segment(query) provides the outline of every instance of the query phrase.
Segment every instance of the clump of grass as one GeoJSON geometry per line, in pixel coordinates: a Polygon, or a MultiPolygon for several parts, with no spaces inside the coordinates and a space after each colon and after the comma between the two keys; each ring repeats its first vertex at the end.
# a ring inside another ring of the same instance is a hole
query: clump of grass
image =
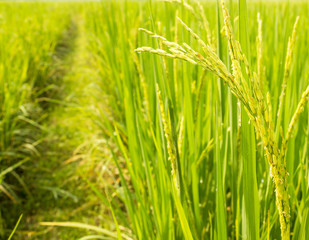
{"type": "Polygon", "coordinates": [[[278,110],[278,118],[277,125],[274,124],[274,117],[272,113],[271,95],[269,91],[265,92],[266,88],[264,84],[263,75],[261,21],[259,18],[258,53],[258,74],[252,70],[239,42],[235,40],[230,20],[229,12],[225,6],[224,1],[221,2],[224,19],[225,34],[228,41],[228,47],[232,65],[232,72],[228,71],[228,67],[222,62],[220,58],[210,45],[206,43],[186,25],[180,18],[179,21],[195,40],[196,39],[203,49],[203,54],[196,51],[185,43],[180,45],[150,31],[145,29],[139,29],[151,37],[159,40],[164,48],[155,49],[150,47],[141,47],[136,49],[137,52],[148,52],[162,56],[176,59],[180,59],[201,67],[213,73],[224,81],[231,90],[234,95],[243,105],[256,131],[256,135],[261,137],[270,168],[276,191],[276,203],[279,214],[281,229],[281,236],[283,240],[290,239],[290,209],[288,189],[288,173],[285,159],[289,140],[291,139],[292,131],[304,107],[309,95],[309,85],[303,93],[289,125],[287,133],[280,138],[276,138],[276,129],[280,129],[282,111],[286,85],[289,75],[295,42],[298,17],[296,20],[292,36],[289,41],[284,72],[284,77],[278,110]]]}
{"type": "Polygon", "coordinates": [[[2,238],[6,227],[11,228],[20,212],[15,213],[10,209],[6,207],[13,203],[22,203],[24,195],[29,199],[33,199],[28,183],[24,176],[26,167],[25,163],[29,164],[35,159],[40,158],[40,152],[37,146],[42,142],[38,139],[41,138],[40,134],[43,129],[41,125],[42,119],[46,118],[46,113],[39,103],[43,100],[39,98],[42,94],[55,86],[50,83],[46,84],[51,72],[51,66],[57,42],[61,36],[69,18],[59,12],[49,10],[56,5],[48,5],[41,3],[6,2],[1,4],[0,17],[1,32],[0,37],[0,132],[0,200],[2,216],[5,220],[3,226],[0,226],[0,234],[2,238]]]}

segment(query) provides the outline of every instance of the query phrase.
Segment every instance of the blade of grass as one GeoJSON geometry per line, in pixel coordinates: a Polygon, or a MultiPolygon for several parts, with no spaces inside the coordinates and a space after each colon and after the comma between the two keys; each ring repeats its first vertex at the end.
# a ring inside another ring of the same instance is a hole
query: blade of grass
{"type": "Polygon", "coordinates": [[[21,220],[23,216],[23,214],[21,214],[15,226],[8,239],[9,240],[11,240],[14,234],[17,229],[17,227],[18,227],[21,220]]]}
{"type": "MultiPolygon", "coordinates": [[[[243,237],[250,239],[259,239],[259,206],[257,186],[256,171],[256,147],[254,130],[252,125],[249,121],[249,118],[245,112],[244,108],[242,106],[241,115],[241,128],[242,138],[241,143],[242,151],[241,149],[242,159],[244,166],[243,171],[244,169],[243,181],[244,185],[244,206],[243,210],[246,212],[242,214],[246,217],[243,219],[243,237]]],[[[250,54],[249,39],[248,26],[247,5],[246,0],[239,0],[239,38],[242,49],[244,53],[249,60],[250,65],[250,54]]],[[[248,84],[250,84],[248,80],[248,84]]]]}

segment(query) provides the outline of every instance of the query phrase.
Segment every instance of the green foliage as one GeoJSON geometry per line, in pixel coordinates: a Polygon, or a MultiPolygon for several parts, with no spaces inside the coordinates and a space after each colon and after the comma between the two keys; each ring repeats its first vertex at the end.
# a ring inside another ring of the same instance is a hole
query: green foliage
{"type": "MultiPolygon", "coordinates": [[[[190,49],[199,52],[204,52],[199,37],[208,42],[207,32],[199,6],[194,2],[168,1],[164,2],[149,2],[145,5],[129,2],[125,5],[114,3],[105,3],[101,14],[110,21],[105,25],[103,20],[99,30],[95,28],[96,37],[93,48],[104,47],[97,62],[107,59],[100,69],[103,81],[110,76],[109,72],[117,73],[116,80],[108,83],[110,91],[105,93],[118,101],[111,100],[112,111],[125,115],[107,119],[106,126],[110,126],[110,135],[111,141],[117,142],[128,167],[131,181],[121,183],[125,186],[124,200],[134,234],[139,239],[184,239],[193,237],[195,239],[225,239],[226,237],[256,239],[279,238],[280,232],[274,189],[270,176],[270,172],[262,142],[243,107],[238,108],[235,99],[221,81],[208,72],[204,73],[203,69],[189,63],[199,64],[199,56],[193,58],[194,54],[190,49]],[[147,51],[161,56],[157,56],[146,54],[141,55],[139,61],[131,60],[135,43],[139,51],[147,51]],[[214,140],[214,147],[203,157],[204,149],[214,140]],[[176,175],[173,169],[171,151],[176,157],[176,175]],[[162,105],[156,96],[156,87],[158,83],[162,105]],[[149,37],[136,31],[137,27],[142,27],[149,37]],[[179,191],[175,190],[174,174],[179,183],[179,191]],[[134,10],[139,13],[135,19],[130,11],[134,10]],[[117,125],[116,137],[111,129],[117,125]],[[188,26],[179,23],[177,16],[188,26]],[[191,62],[179,62],[176,58],[191,62]],[[164,125],[169,125],[171,133],[164,125]],[[179,199],[182,207],[179,212],[179,199]],[[189,224],[189,232],[185,222],[189,224]],[[192,34],[192,29],[197,35],[192,34]]],[[[252,69],[257,69],[257,41],[258,31],[257,16],[259,11],[263,24],[262,30],[263,40],[263,57],[264,66],[262,74],[267,82],[265,87],[271,94],[272,111],[277,109],[283,75],[282,59],[287,49],[287,38],[292,32],[294,21],[298,14],[302,20],[302,30],[296,41],[296,49],[303,45],[306,39],[308,29],[304,23],[308,21],[304,11],[309,7],[304,3],[293,4],[275,3],[248,3],[248,14],[245,1],[239,1],[239,12],[233,11],[232,16],[240,16],[231,20],[234,26],[234,30],[252,69]],[[288,7],[293,9],[288,19],[284,13],[288,7]]],[[[302,93],[308,84],[308,78],[298,72],[295,68],[308,62],[307,53],[302,56],[293,58],[291,74],[287,88],[296,93],[284,106],[283,137],[288,133],[287,129],[302,93]]],[[[214,3],[207,3],[204,7],[213,38],[218,33],[213,41],[217,43],[219,58],[229,66],[229,58],[227,50],[227,42],[224,36],[221,11],[214,3]]],[[[307,106],[297,125],[302,127],[295,131],[289,145],[298,139],[298,149],[288,147],[287,163],[291,162],[299,167],[305,155],[299,158],[299,150],[307,152],[304,145],[308,140],[306,133],[308,123],[307,106]]],[[[302,195],[296,183],[298,172],[292,173],[288,170],[293,183],[289,185],[289,194],[302,195]]],[[[299,217],[296,202],[307,201],[302,198],[290,203],[294,207],[291,212],[292,232],[299,217]]],[[[276,112],[271,112],[272,116],[277,117],[276,112]]],[[[246,72],[244,64],[242,71],[246,72]]]]}
{"type": "MultiPolygon", "coordinates": [[[[83,159],[75,174],[79,181],[84,183],[85,199],[100,205],[105,210],[98,212],[99,226],[91,226],[95,221],[79,223],[71,219],[46,217],[45,226],[74,227],[91,231],[85,239],[154,239],[279,239],[281,234],[276,200],[275,185],[272,179],[264,138],[248,114],[248,95],[235,94],[236,88],[229,82],[235,75],[226,34],[226,25],[220,3],[175,0],[161,1],[109,1],[81,3],[74,8],[68,3],[60,7],[51,3],[39,4],[36,13],[31,12],[34,5],[23,3],[6,3],[1,13],[0,56],[0,116],[0,172],[2,189],[8,190],[7,177],[23,164],[31,165],[32,156],[43,161],[45,149],[36,144],[40,133],[48,131],[48,138],[57,140],[57,144],[46,149],[60,149],[73,157],[67,161],[72,162],[83,159]],[[57,84],[66,86],[68,91],[64,102],[54,94],[55,82],[47,77],[55,67],[52,56],[64,31],[72,22],[77,24],[78,41],[74,49],[83,48],[83,55],[74,56],[84,60],[83,66],[72,62],[73,74],[65,84],[60,80],[57,84]],[[54,114],[46,110],[42,100],[69,106],[54,114]],[[68,119],[65,129],[49,126],[48,117],[68,119]],[[148,53],[139,54],[133,50],[137,49],[148,53]],[[75,153],[69,152],[80,143],[75,153]],[[205,61],[210,56],[211,65],[205,61]],[[71,118],[70,114],[80,115],[71,118]]],[[[257,74],[267,110],[276,124],[273,136],[267,131],[269,139],[275,139],[279,149],[287,150],[284,162],[289,175],[286,183],[289,196],[292,239],[307,239],[309,219],[308,191],[309,161],[309,113],[303,93],[309,84],[309,71],[306,67],[309,63],[309,32],[308,3],[227,1],[233,36],[239,41],[248,64],[242,58],[240,70],[251,94],[255,90],[247,70],[248,65],[257,74]],[[300,16],[293,54],[286,56],[296,16],[300,16]],[[287,69],[285,62],[290,57],[292,62],[287,69]],[[280,97],[284,87],[285,97],[280,97]],[[288,136],[287,147],[284,136],[288,136]]],[[[64,195],[75,200],[75,195],[56,186],[39,186],[52,191],[56,196],[64,195]]],[[[56,164],[58,156],[50,159],[56,164]]],[[[55,171],[56,178],[63,173],[55,171]]],[[[15,198],[12,191],[6,191],[15,198]]]]}

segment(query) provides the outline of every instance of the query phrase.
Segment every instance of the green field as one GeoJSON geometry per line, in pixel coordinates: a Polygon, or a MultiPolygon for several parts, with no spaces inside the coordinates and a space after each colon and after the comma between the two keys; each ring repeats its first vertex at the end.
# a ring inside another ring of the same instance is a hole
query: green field
{"type": "Polygon", "coordinates": [[[111,0],[107,1],[67,2],[0,2],[0,239],[144,239],[188,239],[223,240],[228,239],[309,240],[309,1],[223,1],[174,0],[158,1],[111,0]]]}

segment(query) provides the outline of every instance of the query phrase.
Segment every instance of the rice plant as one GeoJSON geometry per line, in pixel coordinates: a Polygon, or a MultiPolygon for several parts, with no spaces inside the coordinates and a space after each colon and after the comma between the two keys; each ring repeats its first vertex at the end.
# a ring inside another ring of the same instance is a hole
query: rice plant
{"type": "Polygon", "coordinates": [[[15,219],[2,215],[3,222],[11,227],[5,232],[9,238],[13,228],[14,237],[35,239],[48,238],[75,239],[78,235],[83,239],[308,239],[309,218],[308,195],[308,147],[309,125],[308,96],[309,30],[309,2],[215,1],[182,0],[144,1],[111,1],[72,3],[19,3],[21,13],[13,3],[7,3],[1,19],[2,23],[0,71],[7,73],[0,79],[12,90],[0,92],[13,104],[0,110],[1,126],[8,126],[9,130],[0,130],[0,138],[10,143],[0,145],[2,177],[3,194],[0,199],[7,199],[15,191],[27,195],[27,189],[20,189],[13,178],[21,179],[25,186],[31,182],[30,194],[39,193],[37,198],[31,201],[21,197],[25,211],[17,231],[14,227],[21,212],[11,207],[15,219]],[[70,58],[64,62],[54,51],[72,45],[70,58]],[[75,37],[62,38],[75,25],[75,37]],[[33,6],[40,6],[37,12],[31,14],[33,6]],[[63,94],[57,99],[57,90],[63,94]],[[15,9],[19,14],[10,14],[15,9]],[[14,154],[8,159],[8,152],[14,154]]]}
{"type": "MultiPolygon", "coordinates": [[[[286,83],[289,77],[290,68],[295,41],[298,18],[295,23],[293,33],[289,41],[286,58],[283,83],[278,110],[278,125],[275,126],[273,122],[270,91],[263,95],[263,82],[258,79],[258,75],[250,69],[249,63],[238,41],[234,40],[233,32],[230,21],[230,17],[227,9],[222,1],[222,9],[224,16],[224,26],[228,40],[229,52],[232,64],[232,73],[228,72],[227,68],[210,46],[208,45],[183,22],[179,19],[180,22],[202,46],[205,57],[193,50],[190,46],[185,43],[181,46],[176,43],[168,41],[164,38],[144,29],[140,29],[149,35],[162,41],[162,44],[167,47],[169,52],[159,49],[154,49],[146,47],[138,48],[136,52],[150,52],[162,56],[181,59],[200,66],[209,71],[214,73],[228,85],[232,92],[243,105],[255,129],[257,136],[261,138],[264,146],[266,155],[270,166],[270,170],[275,186],[277,207],[279,212],[281,228],[281,235],[282,239],[290,239],[290,210],[287,178],[288,174],[286,167],[286,156],[287,146],[292,134],[293,129],[304,107],[309,95],[309,85],[303,93],[290,122],[286,135],[281,137],[281,142],[277,142],[275,135],[275,130],[282,128],[280,122],[283,100],[285,93],[286,83]],[[242,71],[241,63],[244,66],[242,71]]],[[[170,158],[172,167],[172,176],[175,175],[175,164],[170,158]]],[[[165,127],[166,139],[170,138],[169,129],[165,127]]],[[[259,38],[262,39],[261,27],[259,27],[259,38]]],[[[166,126],[166,121],[163,117],[163,124],[166,126]]],[[[258,54],[263,54],[260,48],[258,54]]],[[[264,66],[258,66],[259,70],[264,66]]],[[[261,24],[261,19],[258,23],[261,24]]]]}
{"type": "MultiPolygon", "coordinates": [[[[285,86],[290,79],[291,66],[297,33],[297,20],[288,42],[285,66],[282,71],[283,80],[268,80],[265,73],[270,72],[265,64],[266,44],[263,35],[262,14],[256,12],[254,20],[257,24],[256,45],[248,46],[249,33],[244,34],[248,25],[246,15],[242,12],[234,20],[243,31],[233,31],[228,12],[223,6],[223,22],[220,15],[221,9],[217,7],[217,39],[213,30],[207,29],[215,19],[207,20],[199,3],[184,3],[176,1],[168,1],[165,6],[168,10],[175,3],[179,4],[184,17],[180,18],[179,11],[174,11],[175,20],[174,37],[169,31],[170,16],[166,24],[166,38],[159,34],[162,30],[162,16],[155,21],[152,6],[149,2],[150,30],[143,28],[139,30],[152,38],[148,41],[143,37],[138,37],[138,41],[151,43],[154,47],[140,47],[135,51],[154,53],[172,60],[147,57],[138,60],[133,52],[133,63],[141,83],[129,78],[133,65],[118,65],[126,78],[117,83],[121,92],[125,110],[118,110],[125,112],[126,128],[118,125],[119,120],[108,119],[116,128],[117,141],[126,161],[131,178],[134,195],[130,190],[131,187],[124,183],[126,197],[125,201],[137,238],[151,237],[151,228],[155,225],[155,236],[166,238],[175,232],[175,238],[213,238],[224,239],[231,236],[256,239],[267,237],[277,215],[270,217],[268,207],[275,198],[280,221],[282,239],[290,238],[290,218],[286,153],[293,128],[308,96],[308,87],[298,98],[298,106],[295,102],[294,111],[289,117],[290,109],[283,109],[285,86]],[[205,175],[196,170],[206,158],[211,167],[211,158],[215,163],[216,191],[210,188],[206,192],[207,199],[205,205],[206,209],[216,206],[212,216],[206,216],[200,195],[203,188],[208,188],[202,183],[207,182],[211,186],[213,179],[209,174],[213,171],[208,168],[205,175]],[[196,21],[198,26],[204,26],[203,32],[206,43],[186,24],[184,18],[192,22],[196,21]],[[172,215],[172,222],[167,223],[168,219],[160,207],[163,202],[171,208],[168,216],[172,215]],[[177,59],[183,60],[207,70],[202,73],[195,67],[178,63],[177,59]],[[140,192],[138,183],[145,181],[149,193],[140,192]],[[268,176],[273,176],[276,197],[271,197],[272,187],[268,176]],[[283,86],[281,94],[272,90],[275,83],[283,86]],[[179,36],[192,44],[178,44],[179,36]],[[151,158],[150,148],[156,148],[155,160],[151,158]],[[201,126],[213,127],[217,130],[206,132],[201,126]],[[166,225],[174,227],[170,231],[159,228],[166,225]],[[153,77],[145,66],[153,66],[153,77]],[[281,120],[282,111],[286,112],[284,125],[281,120]],[[253,46],[256,58],[249,58],[253,46]],[[226,178],[232,178],[233,185],[226,183],[226,178]],[[142,115],[136,113],[136,109],[144,109],[142,115]],[[135,205],[132,197],[137,199],[141,206],[135,205]],[[231,176],[227,169],[230,165],[233,169],[231,176]],[[171,182],[159,179],[168,176],[171,182]],[[211,91],[205,96],[205,86],[211,91]],[[140,149],[142,155],[136,155],[136,149],[140,149]],[[268,165],[262,160],[265,153],[268,165]],[[239,41],[235,40],[235,32],[238,33],[239,41]],[[222,32],[228,40],[225,45],[222,32]],[[223,84],[228,85],[229,90],[223,89],[223,84]],[[230,59],[223,53],[228,50],[230,59]],[[258,177],[257,168],[263,174],[258,177]],[[258,178],[262,183],[258,190],[258,178]],[[251,65],[255,65],[257,70],[253,71],[251,65]],[[211,76],[206,72],[212,72],[216,77],[211,76]],[[203,228],[202,219],[207,219],[203,228]],[[151,212],[146,211],[150,205],[151,212]],[[169,42],[168,38],[176,40],[169,42]],[[267,186],[262,184],[267,180],[267,186]],[[149,220],[149,214],[154,218],[149,220]],[[165,182],[164,187],[159,183],[165,182]],[[265,198],[260,194],[267,194],[265,198]]],[[[130,24],[124,21],[124,27],[117,30],[118,34],[130,24]]],[[[124,58],[132,53],[122,48],[124,58]]],[[[247,8],[243,0],[240,8],[247,8]]],[[[118,45],[126,46],[128,42],[124,41],[118,45]]],[[[115,55],[106,52],[104,56],[111,56],[115,55]]]]}

